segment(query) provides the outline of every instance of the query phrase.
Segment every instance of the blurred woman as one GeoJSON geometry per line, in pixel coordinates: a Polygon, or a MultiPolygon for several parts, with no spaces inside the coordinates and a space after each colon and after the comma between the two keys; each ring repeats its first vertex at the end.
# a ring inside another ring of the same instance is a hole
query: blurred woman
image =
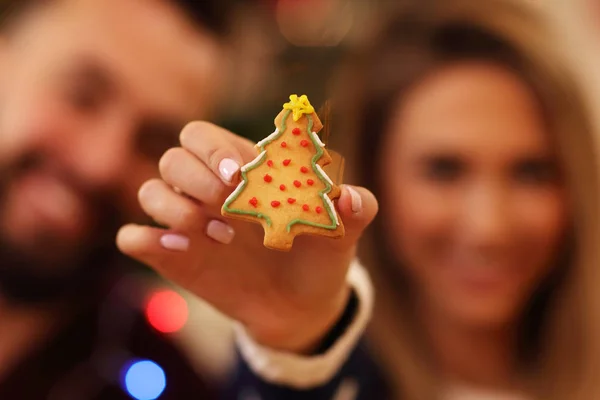
{"type": "Polygon", "coordinates": [[[500,389],[542,398],[597,398],[600,394],[593,375],[598,361],[598,293],[593,287],[598,280],[598,189],[597,156],[590,120],[578,89],[565,63],[552,47],[552,36],[541,20],[518,5],[500,1],[438,1],[428,12],[407,12],[392,16],[354,61],[352,83],[344,98],[359,101],[340,108],[348,118],[342,139],[354,147],[345,152],[356,182],[370,189],[379,200],[380,213],[363,241],[361,258],[369,268],[380,298],[374,312],[371,341],[397,391],[410,398],[424,398],[438,388],[462,398],[466,386],[487,389],[477,395],[500,389]]]}
{"type": "Polygon", "coordinates": [[[182,148],[166,155],[161,164],[164,182],[147,183],[140,196],[145,211],[171,228],[171,233],[132,226],[123,229],[118,240],[122,250],[149,264],[241,322],[239,342],[243,358],[234,388],[237,393],[253,390],[264,399],[396,398],[407,399],[499,398],[574,399],[600,398],[598,379],[600,296],[595,289],[599,277],[598,168],[593,132],[584,103],[544,23],[521,7],[504,1],[440,0],[392,13],[349,64],[337,110],[341,118],[333,138],[344,144],[351,181],[364,187],[346,187],[337,205],[348,235],[341,243],[300,237],[291,253],[277,254],[260,248],[260,232],[232,222],[227,228],[214,212],[222,201],[235,185],[235,159],[245,163],[253,159],[252,145],[205,123],[186,128],[182,136],[182,148]],[[355,346],[364,326],[370,298],[366,277],[353,267],[346,282],[346,272],[358,237],[377,210],[376,197],[381,212],[362,238],[359,255],[372,274],[378,296],[367,352],[355,346]],[[214,258],[208,253],[220,251],[206,236],[229,247],[214,258]],[[172,185],[197,201],[178,195],[172,185]],[[351,286],[351,294],[337,288],[351,286]],[[181,221],[179,214],[194,217],[181,221]]]}

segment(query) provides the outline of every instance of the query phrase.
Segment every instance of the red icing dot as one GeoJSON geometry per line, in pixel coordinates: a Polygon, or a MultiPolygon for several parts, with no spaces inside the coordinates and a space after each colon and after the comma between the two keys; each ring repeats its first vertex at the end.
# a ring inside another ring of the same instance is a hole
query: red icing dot
{"type": "Polygon", "coordinates": [[[321,207],[317,207],[315,210],[317,214],[320,214],[322,212],[322,208],[321,207]]]}
{"type": "Polygon", "coordinates": [[[306,173],[310,170],[306,167],[304,166],[300,168],[300,170],[302,173],[306,173]]]}
{"type": "Polygon", "coordinates": [[[302,140],[300,143],[302,147],[307,147],[309,144],[308,140],[302,140]]]}
{"type": "Polygon", "coordinates": [[[305,203],[302,207],[303,210],[305,211],[309,211],[309,206],[306,204],[305,203]]]}
{"type": "Polygon", "coordinates": [[[299,188],[301,186],[301,182],[297,180],[296,180],[293,182],[294,186],[299,188]]]}
{"type": "Polygon", "coordinates": [[[264,181],[268,183],[270,183],[272,181],[272,177],[268,174],[267,173],[264,177],[264,181]]]}
{"type": "Polygon", "coordinates": [[[287,147],[287,143],[286,142],[282,142],[281,145],[282,148],[286,148],[287,147]]]}
{"type": "Polygon", "coordinates": [[[279,185],[281,186],[279,187],[281,191],[285,191],[286,187],[286,186],[282,184],[283,185],[279,185]]]}
{"type": "Polygon", "coordinates": [[[294,128],[292,132],[295,135],[300,135],[301,133],[300,129],[298,128],[294,128]]]}
{"type": "Polygon", "coordinates": [[[250,204],[255,207],[257,207],[258,201],[256,197],[253,197],[253,198],[249,200],[249,204],[250,204]]]}
{"type": "Polygon", "coordinates": [[[291,160],[289,159],[287,159],[283,161],[283,165],[286,166],[288,166],[291,162],[291,160]]]}
{"type": "Polygon", "coordinates": [[[280,206],[281,203],[278,201],[272,201],[271,204],[271,206],[275,208],[279,206],[280,206]]]}
{"type": "Polygon", "coordinates": [[[308,179],[307,182],[308,185],[311,186],[314,184],[314,180],[310,179],[308,179]]]}
{"type": "Polygon", "coordinates": [[[268,160],[267,163],[267,164],[269,167],[273,167],[273,162],[272,160],[268,160]]]}
{"type": "Polygon", "coordinates": [[[296,201],[296,199],[292,198],[288,198],[287,201],[289,204],[294,204],[296,201]]]}

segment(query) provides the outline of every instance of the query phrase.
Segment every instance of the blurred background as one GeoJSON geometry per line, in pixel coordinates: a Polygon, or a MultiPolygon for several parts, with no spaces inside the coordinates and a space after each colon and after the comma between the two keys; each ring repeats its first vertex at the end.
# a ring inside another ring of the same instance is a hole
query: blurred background
{"type": "MultiPolygon", "coordinates": [[[[205,304],[144,268],[116,258],[115,265],[129,264],[111,275],[109,284],[97,288],[97,282],[105,280],[105,268],[95,266],[107,254],[120,218],[141,219],[131,204],[140,182],[155,172],[156,158],[147,157],[135,164],[122,159],[143,159],[129,148],[138,138],[126,133],[127,141],[101,141],[102,128],[113,133],[148,130],[159,139],[140,145],[155,155],[177,142],[176,134],[189,120],[207,119],[255,141],[273,131],[273,119],[291,93],[306,94],[318,110],[331,95],[340,63],[349,48],[388,5],[387,1],[363,0],[261,0],[230,2],[206,1],[206,8],[195,1],[137,0],[97,0],[15,1],[5,0],[1,2],[4,27],[0,55],[0,292],[7,292],[6,300],[0,301],[0,336],[7,332],[27,338],[7,346],[16,350],[14,356],[0,363],[0,375],[11,376],[15,384],[0,389],[0,398],[38,399],[37,394],[21,395],[28,378],[45,364],[30,357],[45,340],[30,332],[52,332],[72,313],[77,314],[74,324],[103,332],[87,336],[83,351],[72,353],[73,363],[64,366],[61,377],[40,384],[55,394],[53,399],[92,398],[105,390],[102,382],[112,382],[135,398],[156,398],[143,392],[165,394],[173,383],[166,379],[160,358],[118,343],[141,324],[148,334],[137,343],[171,342],[187,359],[190,368],[211,380],[223,380],[234,359],[230,322],[205,304]],[[69,240],[52,241],[57,235],[43,225],[46,221],[69,240]],[[191,53],[203,46],[203,53],[180,61],[177,55],[191,53]],[[99,237],[82,233],[99,226],[105,229],[99,237]],[[77,266],[64,268],[29,267],[37,264],[77,266]],[[170,132],[161,122],[173,116],[170,132]],[[83,313],[73,305],[78,303],[89,305],[83,313]],[[193,75],[188,81],[171,80],[187,74],[193,75]],[[64,219],[76,219],[81,225],[70,226],[64,219]],[[194,71],[202,71],[206,75],[194,81],[194,71]],[[173,93],[159,83],[182,89],[173,93]],[[162,115],[157,109],[173,110],[170,115],[162,115]],[[128,211],[122,215],[113,212],[114,207],[128,211]],[[201,29],[189,35],[190,25],[201,29]],[[27,236],[30,229],[44,234],[27,236]],[[71,292],[73,285],[86,293],[71,292]],[[129,175],[136,168],[146,173],[129,175]],[[173,63],[159,69],[161,62],[173,63]]],[[[600,0],[522,0],[545,14],[563,42],[555,44],[566,52],[596,111],[600,109],[600,0]]],[[[74,333],[55,345],[61,350],[81,336],[74,333]]],[[[56,354],[44,354],[40,359],[60,359],[64,353],[56,349],[56,354]]]]}
{"type": "MultiPolygon", "coordinates": [[[[328,98],[336,78],[336,69],[348,48],[359,38],[367,23],[377,23],[377,14],[387,6],[386,1],[306,0],[274,0],[258,4],[259,14],[250,20],[241,19],[238,28],[247,29],[254,33],[252,53],[262,52],[264,58],[247,71],[247,75],[233,95],[234,107],[223,110],[218,118],[221,124],[235,132],[255,140],[260,140],[271,130],[274,113],[291,93],[306,93],[315,105],[322,105],[328,98]],[[262,24],[258,30],[254,31],[256,21],[262,24]]],[[[538,9],[545,15],[561,41],[555,45],[567,54],[573,68],[577,73],[595,110],[600,109],[600,0],[518,0],[538,9]]],[[[207,360],[212,370],[224,376],[235,355],[232,346],[215,346],[214,337],[231,334],[227,320],[193,297],[180,292],[186,298],[190,311],[188,323],[176,334],[182,344],[197,353],[197,362],[205,368],[207,360]]],[[[598,118],[600,113],[594,111],[591,116],[598,118]]],[[[341,134],[333,129],[332,136],[341,134]]]]}
{"type": "MultiPolygon", "coordinates": [[[[308,0],[304,1],[284,0],[274,1],[259,4],[260,15],[269,27],[270,33],[256,39],[256,48],[271,49],[265,53],[264,64],[257,66],[256,74],[245,82],[243,95],[236,98],[241,102],[235,107],[224,111],[220,116],[222,124],[235,132],[258,141],[272,129],[273,112],[290,93],[306,93],[314,104],[321,105],[326,101],[336,78],[336,68],[347,50],[358,39],[368,23],[377,23],[377,16],[390,3],[385,1],[308,0]]],[[[561,41],[556,43],[556,47],[565,52],[585,91],[595,110],[600,109],[600,0],[517,0],[537,9],[545,16],[561,41]]],[[[182,340],[197,351],[199,361],[209,353],[194,339],[206,335],[208,344],[212,343],[210,336],[219,332],[227,332],[227,321],[193,298],[188,296],[189,306],[203,312],[191,313],[197,316],[210,314],[215,330],[202,331],[205,326],[191,322],[181,332],[182,340]]],[[[221,348],[212,348],[224,371],[234,355],[231,346],[221,348]]],[[[592,117],[599,119],[600,113],[593,112],[592,117]]],[[[259,32],[266,33],[265,28],[261,26],[259,32]]],[[[341,134],[333,129],[332,136],[341,134]]]]}

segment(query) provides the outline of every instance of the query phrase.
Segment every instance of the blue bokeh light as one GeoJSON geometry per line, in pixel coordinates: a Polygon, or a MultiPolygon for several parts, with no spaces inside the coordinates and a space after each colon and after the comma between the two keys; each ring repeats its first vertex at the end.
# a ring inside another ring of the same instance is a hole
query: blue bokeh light
{"type": "Polygon", "coordinates": [[[126,390],[130,396],[137,400],[155,400],[161,395],[166,387],[166,377],[162,368],[154,362],[149,360],[141,360],[132,363],[126,367],[124,378],[124,385],[126,390]]]}

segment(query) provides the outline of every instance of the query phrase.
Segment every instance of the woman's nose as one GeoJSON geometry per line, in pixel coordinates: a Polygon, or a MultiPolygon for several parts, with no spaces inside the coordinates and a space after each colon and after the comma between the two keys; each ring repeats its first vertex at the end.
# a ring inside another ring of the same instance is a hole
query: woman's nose
{"type": "Polygon", "coordinates": [[[480,182],[471,186],[466,193],[463,211],[462,226],[463,231],[472,243],[480,245],[497,244],[505,242],[510,234],[510,225],[511,221],[509,213],[510,206],[505,188],[501,184],[494,182],[480,182]]]}

